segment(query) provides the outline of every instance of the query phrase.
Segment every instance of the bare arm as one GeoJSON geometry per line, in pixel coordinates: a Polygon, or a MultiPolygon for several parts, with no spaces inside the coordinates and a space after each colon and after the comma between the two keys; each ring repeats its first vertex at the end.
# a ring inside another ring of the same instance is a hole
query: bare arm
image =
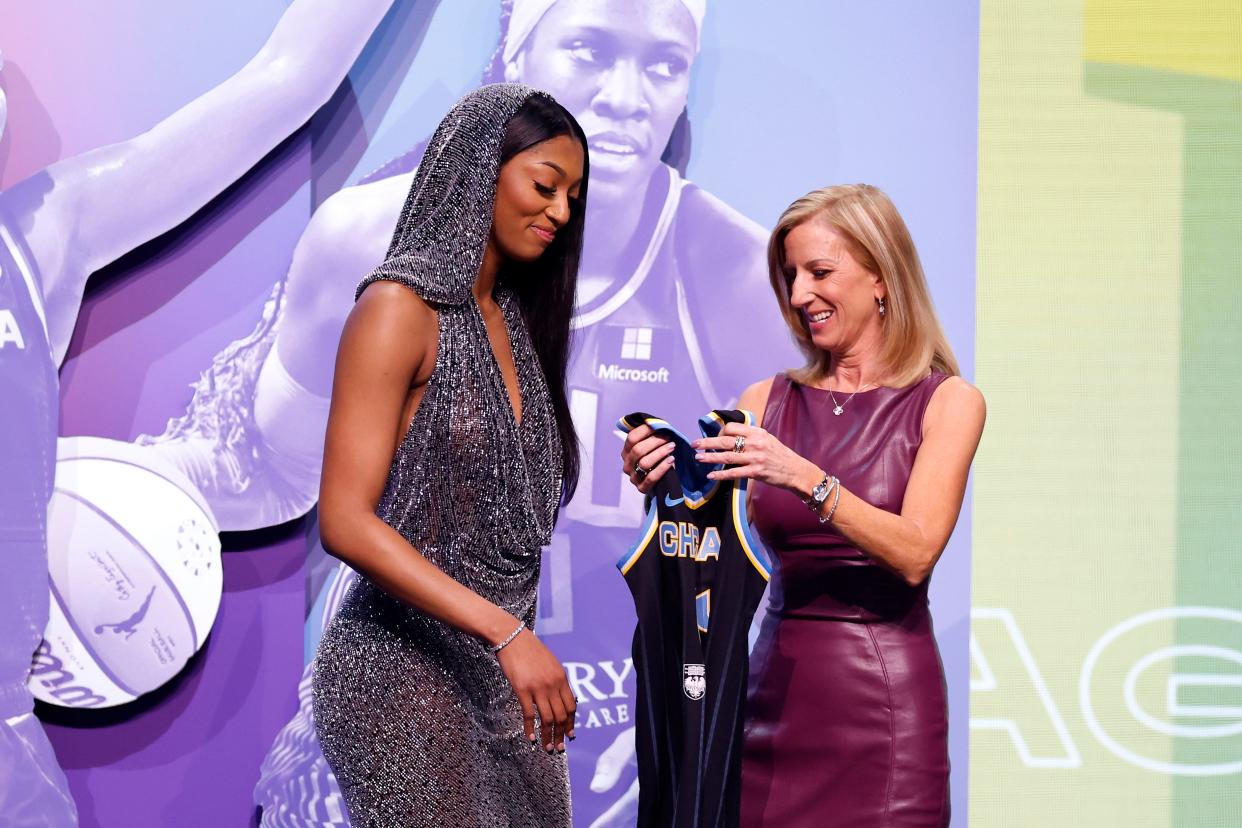
{"type": "MultiPolygon", "coordinates": [[[[923,418],[923,440],[916,456],[899,515],[871,505],[843,487],[832,523],[838,531],[863,551],[914,586],[926,579],[944,549],[956,523],[964,496],[969,468],[981,436],[985,418],[985,402],[979,390],[957,377],[945,381],[934,393],[923,418]]],[[[707,459],[740,465],[708,475],[714,479],[752,477],[792,491],[805,499],[830,469],[824,470],[790,450],[762,429],[730,424],[722,432],[727,436],[695,442],[706,448],[730,449],[738,433],[747,437],[744,454],[718,453],[707,459]]],[[[756,405],[762,408],[771,380],[749,388],[742,396],[741,406],[756,405]]]]}
{"type": "Polygon", "coordinates": [[[41,273],[55,355],[61,359],[75,322],[86,278],[90,273],[182,222],[241,176],[302,124],[332,96],[393,0],[295,0],[258,54],[234,75],[135,138],[60,161],[3,195],[7,206],[28,225],[27,238],[41,273]]]}
{"type": "Polygon", "coordinates": [[[767,378],[751,385],[744,390],[740,396],[738,404],[739,408],[750,411],[755,414],[757,424],[763,424],[766,409],[766,404],[774,378],[767,378]]]}
{"type": "MultiPolygon", "coordinates": [[[[426,614],[493,645],[503,642],[520,623],[515,617],[453,579],[429,561],[375,514],[396,448],[409,422],[411,391],[420,395],[435,362],[438,330],[435,312],[411,291],[396,283],[381,282],[367,288],[346,321],[339,348],[326,436],[319,506],[321,538],[327,551],[359,570],[386,592],[426,614]]],[[[563,748],[565,736],[572,736],[574,701],[561,665],[530,631],[525,630],[500,652],[501,665],[524,709],[528,736],[533,740],[533,722],[536,709],[542,722],[544,746],[563,748]]]]}

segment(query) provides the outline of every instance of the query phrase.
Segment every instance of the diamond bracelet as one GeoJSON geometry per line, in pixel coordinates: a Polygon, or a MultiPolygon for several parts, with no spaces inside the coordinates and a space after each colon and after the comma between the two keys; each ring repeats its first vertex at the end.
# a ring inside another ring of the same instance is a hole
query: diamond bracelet
{"type": "Polygon", "coordinates": [[[520,622],[517,628],[511,633],[504,640],[497,644],[493,645],[489,645],[488,650],[494,655],[498,655],[500,651],[512,642],[525,628],[525,622],[520,622]]]}

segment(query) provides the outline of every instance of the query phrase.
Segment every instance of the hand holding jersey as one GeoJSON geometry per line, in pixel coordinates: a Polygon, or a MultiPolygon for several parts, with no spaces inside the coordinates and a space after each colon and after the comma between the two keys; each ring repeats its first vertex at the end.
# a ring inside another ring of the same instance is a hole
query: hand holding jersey
{"type": "Polygon", "coordinates": [[[627,433],[621,454],[623,472],[642,494],[649,494],[669,468],[673,468],[675,460],[673,456],[675,445],[673,441],[657,435],[653,427],[643,422],[627,433]]]}
{"type": "Polygon", "coordinates": [[[736,423],[728,423],[718,436],[699,439],[691,444],[697,450],[695,461],[722,466],[706,473],[709,479],[719,481],[746,479],[761,481],[769,485],[793,491],[804,499],[825,474],[818,466],[790,449],[774,436],[759,426],[736,423]]]}
{"type": "MultiPolygon", "coordinates": [[[[658,454],[660,474],[631,472],[651,496],[638,542],[617,562],[633,597],[639,620],[632,649],[638,689],[636,740],[639,777],[639,825],[736,826],[739,813],[743,703],[748,676],[748,630],[752,616],[764,592],[772,568],[766,554],[751,535],[746,504],[747,480],[719,481],[709,478],[707,466],[693,462],[693,445],[666,421],[638,412],[621,419],[618,427],[631,433],[641,427],[647,435],[626,446],[659,444],[646,454],[658,454]]],[[[703,435],[714,438],[728,427],[755,421],[747,411],[714,411],[698,421],[703,435]]]]}

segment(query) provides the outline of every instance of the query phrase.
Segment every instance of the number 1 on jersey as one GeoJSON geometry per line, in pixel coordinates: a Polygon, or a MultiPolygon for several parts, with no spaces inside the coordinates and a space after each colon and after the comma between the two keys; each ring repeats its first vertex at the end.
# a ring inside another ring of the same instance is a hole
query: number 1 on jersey
{"type": "Polygon", "coordinates": [[[711,590],[707,589],[697,595],[695,600],[696,610],[697,629],[702,634],[707,634],[710,617],[710,596],[711,590]]]}

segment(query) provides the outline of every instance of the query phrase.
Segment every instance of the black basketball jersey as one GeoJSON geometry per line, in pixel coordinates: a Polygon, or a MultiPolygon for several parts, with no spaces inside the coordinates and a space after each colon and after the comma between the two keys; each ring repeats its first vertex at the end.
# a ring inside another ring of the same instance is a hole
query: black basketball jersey
{"type": "MultiPolygon", "coordinates": [[[[771,572],[770,560],[750,532],[746,508],[746,480],[716,482],[705,475],[717,467],[695,461],[690,441],[664,420],[639,412],[622,417],[617,426],[627,432],[646,422],[659,435],[674,441],[675,474],[667,472],[652,491],[638,543],[617,562],[635,601],[638,620],[633,642],[633,661],[637,677],[636,744],[640,786],[638,826],[713,828],[738,825],[742,728],[748,669],[747,630],[771,572]]],[[[716,436],[727,422],[755,423],[752,413],[744,411],[713,411],[698,422],[704,436],[716,436]]]]}

